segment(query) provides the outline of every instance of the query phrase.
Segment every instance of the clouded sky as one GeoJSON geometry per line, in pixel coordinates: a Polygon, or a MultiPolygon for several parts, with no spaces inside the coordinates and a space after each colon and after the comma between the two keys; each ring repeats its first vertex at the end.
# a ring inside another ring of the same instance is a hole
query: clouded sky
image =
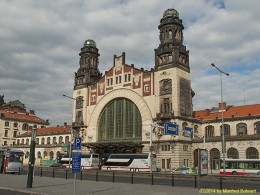
{"type": "Polygon", "coordinates": [[[193,100],[194,110],[210,108],[216,106],[220,101],[220,73],[209,64],[214,63],[222,70],[228,72],[230,76],[223,75],[223,97],[228,105],[260,104],[260,25],[259,21],[260,15],[260,0],[254,0],[247,1],[243,0],[159,0],[67,0],[55,1],[51,0],[0,0],[0,95],[5,95],[5,102],[13,101],[18,99],[25,104],[26,108],[35,110],[37,115],[44,119],[49,119],[52,126],[66,122],[70,123],[72,116],[72,101],[61,94],[72,95],[74,83],[74,73],[79,69],[79,52],[85,40],[92,39],[96,42],[100,55],[99,69],[103,73],[112,67],[114,55],[120,55],[126,51],[126,64],[133,64],[137,67],[149,70],[154,67],[154,50],[159,44],[159,33],[158,26],[165,10],[171,7],[177,10],[184,25],[184,43],[190,52],[191,81],[192,87],[196,94],[193,100]]]}

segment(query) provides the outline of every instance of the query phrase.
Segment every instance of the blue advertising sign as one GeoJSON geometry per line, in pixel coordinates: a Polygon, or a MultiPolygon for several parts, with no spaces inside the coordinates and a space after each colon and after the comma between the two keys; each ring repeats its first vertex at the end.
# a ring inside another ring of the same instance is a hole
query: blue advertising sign
{"type": "Polygon", "coordinates": [[[77,151],[72,151],[72,173],[79,173],[81,170],[81,152],[77,151]]]}
{"type": "Polygon", "coordinates": [[[193,132],[192,128],[188,127],[185,127],[183,133],[183,135],[184,137],[193,138],[193,132]]]}
{"type": "Polygon", "coordinates": [[[75,137],[74,142],[74,149],[77,150],[81,150],[81,138],[79,137],[75,137]]]}
{"type": "Polygon", "coordinates": [[[175,135],[178,136],[178,125],[177,124],[169,123],[165,123],[164,128],[165,126],[165,134],[175,135]]]}

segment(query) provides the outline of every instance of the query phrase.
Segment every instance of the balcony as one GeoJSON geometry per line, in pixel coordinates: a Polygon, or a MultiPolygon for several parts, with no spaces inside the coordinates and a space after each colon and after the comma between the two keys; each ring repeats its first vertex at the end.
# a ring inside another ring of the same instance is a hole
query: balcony
{"type": "Polygon", "coordinates": [[[77,120],[74,122],[72,122],[72,128],[75,129],[84,127],[84,122],[81,120],[77,120]]]}

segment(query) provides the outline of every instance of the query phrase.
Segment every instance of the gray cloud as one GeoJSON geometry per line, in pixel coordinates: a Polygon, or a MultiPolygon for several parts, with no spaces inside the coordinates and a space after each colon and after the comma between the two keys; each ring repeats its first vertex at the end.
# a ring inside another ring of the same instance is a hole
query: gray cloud
{"type": "Polygon", "coordinates": [[[192,84],[193,89],[196,93],[193,104],[195,110],[209,108],[220,102],[220,82],[219,74],[209,65],[213,62],[222,69],[229,72],[230,76],[223,79],[224,100],[229,104],[239,105],[259,103],[259,98],[255,95],[260,93],[260,80],[259,76],[260,30],[258,23],[260,2],[256,0],[252,0],[248,3],[242,0],[233,0],[225,1],[215,0],[209,1],[203,0],[191,1],[187,0],[181,1],[174,0],[170,2],[165,0],[159,1],[155,0],[145,1],[136,0],[128,1],[121,0],[99,1],[66,0],[62,1],[5,0],[0,2],[0,94],[5,94],[5,101],[20,99],[29,109],[35,109],[37,114],[44,119],[50,119],[51,125],[61,124],[66,121],[71,123],[71,115],[72,101],[63,97],[62,94],[72,95],[74,81],[74,72],[79,68],[79,55],[80,49],[86,39],[92,39],[96,41],[100,55],[100,69],[102,73],[112,67],[114,53],[119,56],[124,51],[126,55],[126,64],[133,64],[137,67],[142,67],[148,70],[154,66],[154,49],[158,47],[159,41],[159,33],[158,26],[164,11],[171,6],[178,11],[185,27],[184,34],[185,43],[190,52],[190,60],[192,84]]]}

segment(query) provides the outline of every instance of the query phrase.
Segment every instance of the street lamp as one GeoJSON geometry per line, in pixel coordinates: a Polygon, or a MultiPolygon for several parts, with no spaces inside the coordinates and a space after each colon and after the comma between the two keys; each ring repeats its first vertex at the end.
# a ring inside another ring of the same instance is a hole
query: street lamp
{"type": "Polygon", "coordinates": [[[28,169],[27,182],[27,188],[32,188],[33,177],[33,173],[35,161],[35,147],[36,133],[36,129],[37,128],[33,127],[31,133],[31,138],[30,153],[28,169]]]}
{"type": "MultiPolygon", "coordinates": [[[[71,125],[70,134],[71,132],[70,144],[69,159],[69,167],[70,169],[71,159],[72,145],[73,134],[73,130],[71,125]]],[[[71,97],[64,94],[63,93],[63,97],[70,98],[68,99],[76,100],[76,99],[71,97]]]]}
{"type": "Polygon", "coordinates": [[[221,128],[222,132],[222,145],[223,161],[223,172],[224,176],[226,174],[225,167],[226,166],[225,163],[225,149],[226,151],[225,142],[225,138],[224,123],[224,118],[223,103],[223,96],[222,81],[222,74],[226,74],[224,75],[229,76],[229,74],[221,70],[213,63],[211,63],[211,67],[212,66],[218,70],[220,74],[221,86],[221,99],[222,115],[222,130],[221,128]]]}

